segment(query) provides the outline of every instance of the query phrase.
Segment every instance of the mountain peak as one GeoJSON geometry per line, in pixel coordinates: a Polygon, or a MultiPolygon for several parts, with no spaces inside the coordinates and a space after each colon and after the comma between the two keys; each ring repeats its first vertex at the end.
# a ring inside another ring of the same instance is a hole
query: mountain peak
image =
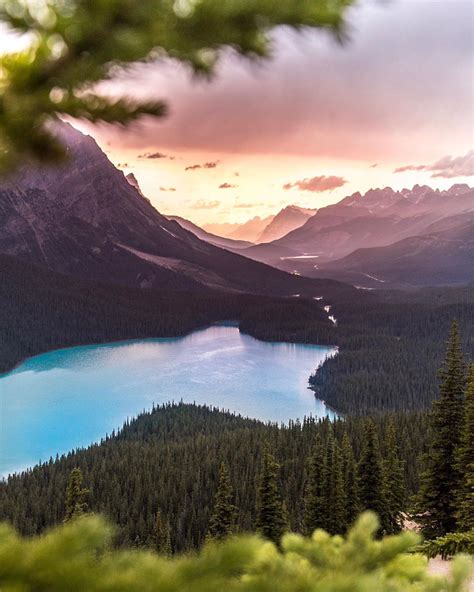
{"type": "MultiPolygon", "coordinates": [[[[41,167],[25,166],[0,185],[0,252],[58,272],[83,278],[146,288],[178,290],[218,290],[286,295],[308,289],[310,294],[321,291],[314,281],[295,277],[199,239],[196,235],[161,214],[140,193],[134,175],[126,176],[115,167],[93,138],[84,135],[70,126],[60,124],[59,131],[67,140],[68,158],[59,165],[41,167]]],[[[271,219],[258,221],[258,225],[267,225],[271,219]]]]}
{"type": "Polygon", "coordinates": [[[133,172],[129,172],[125,177],[129,184],[132,186],[144,197],[137,179],[136,178],[133,172]]]}
{"type": "Polygon", "coordinates": [[[457,183],[459,184],[454,184],[448,189],[446,193],[457,196],[458,195],[462,195],[470,191],[472,191],[472,189],[468,184],[464,183],[457,183]]]}
{"type": "Polygon", "coordinates": [[[278,213],[264,229],[258,238],[256,242],[263,243],[271,242],[280,238],[292,231],[301,226],[318,211],[316,210],[307,209],[293,204],[285,207],[281,210],[278,213]]]}

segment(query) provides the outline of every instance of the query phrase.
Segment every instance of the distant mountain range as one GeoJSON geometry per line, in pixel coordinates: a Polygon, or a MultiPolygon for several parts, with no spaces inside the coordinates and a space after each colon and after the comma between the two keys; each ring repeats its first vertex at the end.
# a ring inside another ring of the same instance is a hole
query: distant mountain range
{"type": "Polygon", "coordinates": [[[176,222],[161,215],[141,193],[133,178],[127,179],[107,158],[92,138],[82,134],[67,124],[62,124],[58,131],[68,147],[68,161],[60,166],[36,168],[25,167],[0,184],[0,252],[60,272],[84,278],[147,288],[194,290],[216,289],[230,291],[291,295],[295,293],[319,294],[324,286],[335,286],[335,282],[325,282],[296,277],[203,241],[176,222]]]}
{"type": "Polygon", "coordinates": [[[295,205],[289,205],[280,211],[264,229],[255,242],[260,243],[267,243],[278,239],[284,236],[293,230],[300,227],[310,218],[317,213],[317,209],[305,209],[295,205]]]}
{"type": "MultiPolygon", "coordinates": [[[[248,257],[281,269],[308,277],[333,278],[364,288],[377,288],[465,284],[474,281],[474,255],[472,248],[474,205],[474,190],[465,184],[456,184],[446,191],[434,190],[427,186],[416,185],[410,190],[395,191],[391,188],[373,189],[364,194],[356,193],[335,204],[318,210],[306,210],[297,206],[287,206],[276,215],[256,239],[257,244],[221,238],[206,232],[188,221],[173,217],[181,224],[202,239],[248,257]]],[[[253,219],[252,224],[262,221],[253,219]]]]}
{"type": "Polygon", "coordinates": [[[388,285],[419,285],[465,283],[472,280],[472,274],[468,272],[471,243],[469,239],[469,214],[474,211],[474,190],[465,184],[455,184],[447,191],[434,190],[429,187],[416,185],[410,190],[395,191],[390,188],[369,190],[365,195],[356,193],[333,205],[321,209],[301,226],[279,239],[266,244],[255,245],[241,251],[245,255],[283,269],[312,277],[336,277],[354,283],[354,276],[360,282],[363,277],[363,287],[379,287],[386,281],[388,285]],[[370,268],[364,269],[364,261],[377,261],[377,272],[387,276],[381,283],[370,279],[370,268]],[[435,273],[427,258],[429,250],[436,251],[439,262],[435,273]],[[394,259],[400,248],[407,249],[403,264],[394,259]],[[414,248],[414,244],[423,245],[427,255],[422,257],[419,249],[414,248]],[[447,238],[457,235],[458,249],[447,238]],[[431,235],[430,248],[426,239],[420,242],[419,237],[431,235]],[[356,277],[354,268],[356,260],[358,269],[356,277]]]}
{"type": "Polygon", "coordinates": [[[399,285],[416,286],[444,284],[452,285],[474,283],[474,211],[441,220],[427,228],[423,234],[407,238],[387,246],[358,249],[346,257],[321,266],[319,274],[323,277],[334,277],[357,284],[370,285],[374,287],[399,285]]]}
{"type": "Polygon", "coordinates": [[[201,230],[206,231],[212,235],[216,235],[238,241],[244,241],[252,243],[267,243],[278,239],[295,229],[301,226],[312,216],[318,211],[315,209],[309,209],[294,205],[288,205],[276,214],[263,218],[257,216],[241,224],[204,224],[201,230]]]}
{"type": "Polygon", "coordinates": [[[273,220],[275,216],[271,215],[264,218],[257,216],[240,225],[226,237],[236,240],[245,240],[253,243],[257,242],[262,233],[273,220]]]}
{"type": "Polygon", "coordinates": [[[192,222],[179,216],[167,216],[168,219],[176,221],[181,226],[199,238],[214,245],[236,251],[252,246],[252,242],[241,240],[236,240],[219,236],[208,232],[192,222]]]}
{"type": "Polygon", "coordinates": [[[221,237],[176,216],[165,217],[156,210],[142,193],[134,176],[125,177],[108,159],[91,137],[85,136],[67,124],[62,124],[58,132],[68,145],[69,161],[59,166],[38,168],[26,167],[0,183],[0,252],[60,272],[85,278],[133,286],[185,290],[220,290],[281,295],[320,295],[321,290],[335,285],[320,279],[329,278],[348,282],[363,288],[462,284],[474,281],[473,246],[474,189],[464,184],[456,184],[444,192],[415,184],[412,190],[374,189],[364,194],[356,193],[333,205],[313,211],[291,206],[266,219],[255,218],[231,232],[234,238],[221,237]],[[238,237],[243,234],[263,243],[257,245],[238,237]]]}
{"type": "Polygon", "coordinates": [[[238,229],[242,225],[239,223],[231,223],[226,222],[222,223],[207,223],[203,224],[201,228],[207,232],[211,234],[217,235],[223,237],[228,238],[231,233],[238,229]]]}

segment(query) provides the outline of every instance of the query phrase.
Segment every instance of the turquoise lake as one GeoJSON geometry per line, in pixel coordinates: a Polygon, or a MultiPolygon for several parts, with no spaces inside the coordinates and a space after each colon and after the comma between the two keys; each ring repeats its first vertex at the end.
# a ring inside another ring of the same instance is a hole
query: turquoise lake
{"type": "Polygon", "coordinates": [[[121,426],[124,420],[158,404],[179,400],[214,406],[254,418],[282,422],[311,415],[334,417],[334,413],[308,389],[308,377],[327,357],[334,354],[336,348],[282,343],[266,343],[242,334],[234,326],[213,326],[181,338],[137,340],[110,344],[77,347],[50,352],[28,359],[14,370],[0,377],[0,475],[21,470],[74,448],[88,445],[121,426]]]}

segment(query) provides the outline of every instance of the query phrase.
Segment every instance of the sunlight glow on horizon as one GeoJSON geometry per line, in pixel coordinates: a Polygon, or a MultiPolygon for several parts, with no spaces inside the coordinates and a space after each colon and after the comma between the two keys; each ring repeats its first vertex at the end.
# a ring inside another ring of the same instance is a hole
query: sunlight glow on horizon
{"type": "Polygon", "coordinates": [[[377,163],[337,159],[320,159],[291,155],[274,155],[220,154],[204,152],[169,152],[172,158],[140,159],[139,154],[156,151],[154,147],[145,147],[141,150],[122,148],[113,141],[104,140],[100,133],[91,134],[90,127],[73,122],[76,127],[94,136],[111,161],[125,174],[134,173],[144,194],[162,214],[182,216],[200,225],[207,223],[241,223],[257,216],[262,218],[273,215],[288,205],[295,205],[306,208],[319,208],[335,203],[356,192],[364,193],[369,190],[389,186],[396,190],[411,188],[416,184],[429,186],[435,189],[445,190],[457,183],[467,183],[472,185],[472,177],[446,178],[432,178],[430,171],[409,171],[402,173],[394,173],[394,169],[402,163],[398,161],[377,163]],[[283,190],[283,184],[314,176],[319,174],[340,176],[347,180],[345,184],[333,190],[316,193],[297,189],[283,190]],[[185,170],[189,165],[218,161],[217,167],[209,169],[185,170]],[[225,183],[237,186],[229,188],[218,188],[225,183]]]}
{"type": "MultiPolygon", "coordinates": [[[[474,145],[474,17],[469,2],[427,3],[422,0],[397,0],[387,3],[362,0],[350,11],[351,41],[342,47],[322,31],[298,34],[281,27],[275,33],[273,59],[255,65],[226,50],[212,82],[194,79],[185,67],[168,60],[131,67],[124,74],[104,84],[104,91],[119,95],[162,98],[168,102],[171,114],[163,119],[145,121],[126,129],[72,122],[79,130],[94,136],[111,161],[126,174],[133,171],[144,193],[161,213],[182,216],[198,224],[226,222],[240,223],[257,216],[266,217],[291,204],[307,208],[322,208],[358,191],[387,186],[397,190],[420,183],[444,190],[456,183],[472,183],[474,174],[442,178],[429,171],[429,166],[450,155],[455,159],[467,156],[474,145]],[[337,178],[344,184],[325,191],[301,191],[303,180],[337,178]],[[410,170],[395,174],[395,168],[423,166],[426,170],[410,170]],[[148,153],[155,158],[138,157],[148,153]]],[[[22,48],[26,41],[0,26],[0,53],[22,48]]]]}
{"type": "Polygon", "coordinates": [[[430,165],[447,156],[465,157],[474,145],[474,63],[473,14],[467,2],[429,3],[419,0],[378,3],[362,0],[350,13],[351,40],[342,47],[322,32],[296,34],[283,28],[276,31],[272,60],[254,65],[226,51],[211,82],[194,79],[185,67],[168,60],[138,66],[107,85],[108,91],[131,96],[163,98],[171,108],[167,118],[144,122],[123,131],[106,127],[79,126],[94,135],[111,160],[126,173],[133,172],[145,194],[162,213],[180,215],[202,225],[207,222],[242,222],[256,216],[265,217],[290,204],[319,209],[356,192],[388,186],[398,190],[418,184],[446,190],[455,183],[472,183],[472,176],[436,177],[428,170],[393,172],[398,167],[430,165]],[[344,185],[322,192],[301,191],[298,186],[285,190],[282,186],[317,177],[338,177],[347,181],[344,185]],[[165,158],[137,158],[144,153],[158,153],[165,158]],[[214,168],[202,168],[205,162],[218,162],[214,168]]]}

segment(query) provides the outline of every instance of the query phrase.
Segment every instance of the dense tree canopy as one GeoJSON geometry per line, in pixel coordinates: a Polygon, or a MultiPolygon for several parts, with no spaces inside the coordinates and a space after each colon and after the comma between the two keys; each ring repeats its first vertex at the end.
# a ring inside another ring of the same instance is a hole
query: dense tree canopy
{"type": "MultiPolygon", "coordinates": [[[[87,499],[90,511],[104,513],[118,526],[116,541],[121,546],[147,546],[156,549],[155,538],[158,511],[162,525],[169,525],[173,552],[200,548],[212,525],[217,530],[214,517],[222,512],[228,522],[236,505],[234,532],[255,531],[259,525],[264,533],[283,530],[282,500],[287,510],[290,530],[310,533],[316,527],[330,528],[334,532],[344,533],[359,509],[355,492],[355,462],[347,468],[348,478],[341,483],[341,471],[334,472],[331,462],[336,446],[342,448],[340,468],[344,468],[346,456],[359,461],[365,445],[366,418],[358,417],[330,421],[309,419],[284,426],[266,424],[204,407],[180,404],[156,408],[125,424],[123,430],[108,437],[101,443],[73,452],[0,482],[0,521],[8,520],[23,534],[34,534],[63,521],[66,504],[65,492],[73,469],[79,468],[84,476],[83,487],[90,489],[87,499]],[[340,495],[348,500],[345,507],[352,510],[337,525],[333,519],[336,508],[340,514],[340,495]],[[221,464],[228,466],[229,482],[224,478],[217,506],[221,464]],[[264,463],[265,445],[273,452],[264,463]]],[[[403,486],[408,496],[417,490],[420,457],[426,446],[427,416],[420,413],[400,414],[373,417],[373,430],[381,460],[389,459],[391,451],[387,446],[391,422],[395,427],[395,437],[404,465],[403,486]]],[[[364,464],[359,464],[359,479],[363,478],[364,464]]]]}
{"type": "Polygon", "coordinates": [[[453,318],[458,319],[464,351],[468,360],[474,358],[474,288],[422,290],[414,294],[390,292],[358,294],[357,298],[337,286],[327,296],[340,323],[335,328],[315,300],[227,294],[214,291],[192,294],[181,292],[136,289],[87,281],[66,276],[27,264],[19,265],[12,257],[0,256],[0,301],[0,371],[6,371],[26,357],[63,347],[124,339],[177,336],[218,321],[234,319],[242,331],[262,340],[338,345],[339,353],[325,362],[310,380],[315,392],[332,407],[343,414],[376,413],[383,411],[424,409],[430,405],[438,390],[436,375],[444,354],[444,342],[453,318]]]}

